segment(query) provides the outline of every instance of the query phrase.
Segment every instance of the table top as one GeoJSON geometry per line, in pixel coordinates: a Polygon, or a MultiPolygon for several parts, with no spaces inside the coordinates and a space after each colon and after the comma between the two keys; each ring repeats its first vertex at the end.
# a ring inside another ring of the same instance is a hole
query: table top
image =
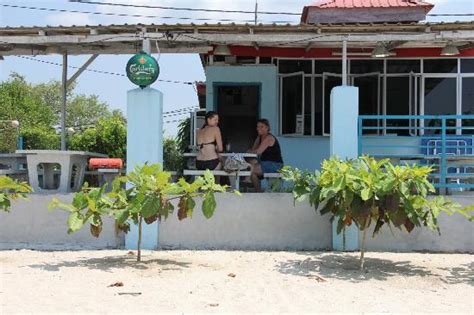
{"type": "Polygon", "coordinates": [[[20,153],[22,154],[18,153],[1,153],[0,156],[0,158],[22,158],[26,157],[26,154],[20,153]]]}
{"type": "Polygon", "coordinates": [[[72,151],[50,150],[17,150],[16,153],[19,154],[23,154],[28,155],[32,154],[39,155],[43,154],[44,155],[71,155],[69,156],[76,155],[82,156],[97,157],[104,157],[104,158],[108,157],[107,155],[98,153],[83,151],[72,151]]]}
{"type": "MultiPolygon", "coordinates": [[[[219,156],[223,157],[227,157],[232,156],[236,154],[243,156],[245,158],[257,158],[258,156],[257,154],[253,153],[220,153],[219,156]]],[[[186,157],[195,157],[199,154],[197,152],[195,153],[184,153],[183,156],[186,157]]]]}

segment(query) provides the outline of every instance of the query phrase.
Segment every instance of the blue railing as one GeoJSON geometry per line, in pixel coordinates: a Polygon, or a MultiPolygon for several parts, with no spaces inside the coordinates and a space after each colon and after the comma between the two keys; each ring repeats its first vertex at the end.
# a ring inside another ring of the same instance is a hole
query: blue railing
{"type": "Polygon", "coordinates": [[[407,163],[411,164],[426,165],[433,167],[433,171],[430,178],[436,188],[464,191],[474,190],[474,115],[444,115],[440,116],[430,115],[368,115],[359,117],[359,126],[358,137],[359,155],[365,154],[379,158],[390,158],[393,162],[403,164],[407,163]]]}

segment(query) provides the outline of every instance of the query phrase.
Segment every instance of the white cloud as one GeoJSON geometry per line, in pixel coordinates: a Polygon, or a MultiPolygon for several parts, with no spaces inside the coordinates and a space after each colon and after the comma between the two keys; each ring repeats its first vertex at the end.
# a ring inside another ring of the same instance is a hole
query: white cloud
{"type": "Polygon", "coordinates": [[[60,13],[46,16],[46,20],[47,24],[54,26],[60,25],[64,26],[79,25],[92,25],[97,24],[90,16],[85,14],[79,13],[75,13],[63,12],[65,13],[60,13]]]}

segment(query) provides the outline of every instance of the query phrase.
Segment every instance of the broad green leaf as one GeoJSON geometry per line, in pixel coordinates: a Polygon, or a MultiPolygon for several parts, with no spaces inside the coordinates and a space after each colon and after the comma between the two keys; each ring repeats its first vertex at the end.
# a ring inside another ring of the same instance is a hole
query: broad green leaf
{"type": "Polygon", "coordinates": [[[77,211],[75,211],[70,214],[67,222],[68,224],[68,234],[71,234],[76,232],[81,229],[84,223],[83,216],[77,211]]]}
{"type": "Polygon", "coordinates": [[[216,203],[214,195],[214,193],[210,192],[208,193],[207,193],[203,201],[202,206],[202,211],[204,215],[207,219],[210,219],[213,215],[216,208],[216,203]]]}

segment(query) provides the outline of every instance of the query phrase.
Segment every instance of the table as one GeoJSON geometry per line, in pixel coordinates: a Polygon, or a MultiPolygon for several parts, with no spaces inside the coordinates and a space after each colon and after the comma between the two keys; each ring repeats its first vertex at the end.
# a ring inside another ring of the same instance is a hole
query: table
{"type": "MultiPolygon", "coordinates": [[[[257,154],[253,153],[219,153],[219,156],[222,157],[229,157],[237,154],[242,156],[245,158],[257,158],[258,156],[257,154]]],[[[195,153],[184,153],[183,156],[186,157],[197,157],[198,153],[197,152],[195,153]]]]}
{"type": "Polygon", "coordinates": [[[27,163],[25,154],[11,153],[3,153],[5,154],[0,154],[0,169],[15,171],[19,171],[19,170],[23,169],[23,165],[27,163]]]}
{"type": "Polygon", "coordinates": [[[107,155],[82,151],[37,150],[17,150],[16,153],[26,155],[28,174],[30,184],[35,192],[62,193],[76,192],[80,190],[83,184],[84,176],[89,158],[94,157],[107,157],[107,155]],[[55,176],[59,173],[55,169],[55,165],[59,165],[61,169],[59,181],[59,185],[55,180],[55,176]],[[43,170],[42,175],[43,175],[42,186],[40,184],[38,168],[41,164],[43,170]]]}

